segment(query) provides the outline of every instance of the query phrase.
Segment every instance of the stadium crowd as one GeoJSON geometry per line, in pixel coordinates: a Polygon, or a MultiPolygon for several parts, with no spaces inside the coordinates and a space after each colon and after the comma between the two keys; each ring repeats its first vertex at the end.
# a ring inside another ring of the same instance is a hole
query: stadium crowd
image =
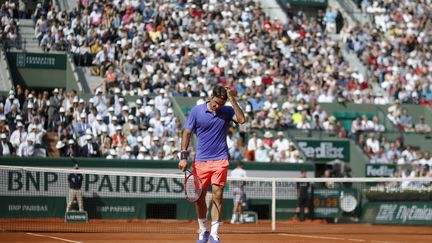
{"type": "Polygon", "coordinates": [[[406,103],[419,104],[432,106],[432,77],[430,73],[431,65],[431,54],[429,49],[432,39],[432,35],[430,21],[431,12],[430,1],[371,1],[365,0],[362,5],[364,10],[371,16],[372,25],[367,24],[344,28],[344,34],[350,49],[356,53],[357,55],[370,70],[372,75],[386,92],[383,96],[389,96],[391,100],[398,100],[402,103],[406,103]]]}
{"type": "Polygon", "coordinates": [[[13,16],[16,16],[17,5],[13,2],[7,2],[3,4],[1,4],[0,9],[0,41],[7,49],[9,45],[17,40],[18,34],[18,30],[16,18],[13,16]]]}
{"type": "MultiPolygon", "coordinates": [[[[44,50],[66,50],[71,54],[76,65],[92,67],[92,74],[103,76],[103,83],[94,89],[95,96],[89,100],[80,99],[73,90],[67,93],[61,89],[55,89],[51,95],[47,92],[39,93],[17,87],[4,102],[3,108],[2,137],[10,138],[12,149],[19,156],[32,156],[32,146],[42,151],[47,148],[43,146],[42,138],[46,132],[53,131],[57,133],[59,140],[56,146],[62,156],[75,156],[132,159],[173,159],[177,151],[181,126],[179,120],[174,117],[169,98],[173,96],[200,97],[199,103],[211,96],[211,90],[215,84],[230,86],[237,91],[240,104],[248,117],[248,122],[238,129],[232,128],[227,138],[232,158],[236,160],[289,162],[296,163],[304,161],[292,142],[281,132],[274,134],[270,131],[288,128],[325,131],[340,137],[354,136],[374,163],[378,160],[378,152],[362,144],[367,134],[358,131],[368,131],[383,132],[383,127],[375,118],[371,121],[361,119],[354,121],[352,130],[348,132],[334,116],[328,116],[318,103],[344,102],[379,104],[387,104],[389,100],[387,94],[373,93],[369,80],[355,69],[351,69],[342,56],[338,43],[331,38],[331,33],[335,32],[336,13],[330,8],[325,12],[319,11],[317,18],[309,18],[301,12],[288,16],[286,25],[276,18],[272,20],[264,14],[261,6],[253,1],[209,1],[201,2],[191,1],[178,3],[131,1],[80,1],[79,8],[67,11],[56,12],[55,6],[39,5],[33,15],[36,36],[44,50]],[[125,95],[137,96],[136,101],[132,104],[125,103],[125,95]],[[264,130],[263,135],[251,131],[264,130]]],[[[363,40],[362,45],[370,41],[369,31],[365,31],[366,26],[361,28],[343,28],[354,48],[358,39],[363,40]]],[[[357,54],[362,57],[371,52],[356,49],[357,54]]],[[[399,146],[400,154],[407,149],[399,146]]],[[[400,161],[388,156],[388,161],[400,161]]],[[[408,101],[397,96],[402,103],[408,101]]]]}

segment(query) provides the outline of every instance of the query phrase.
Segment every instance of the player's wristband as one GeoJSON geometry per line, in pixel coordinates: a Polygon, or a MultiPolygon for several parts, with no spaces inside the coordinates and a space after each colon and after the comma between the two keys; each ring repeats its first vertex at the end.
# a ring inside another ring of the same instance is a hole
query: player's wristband
{"type": "Polygon", "coordinates": [[[188,158],[188,152],[186,151],[181,151],[181,157],[180,155],[181,160],[187,160],[188,158]]]}

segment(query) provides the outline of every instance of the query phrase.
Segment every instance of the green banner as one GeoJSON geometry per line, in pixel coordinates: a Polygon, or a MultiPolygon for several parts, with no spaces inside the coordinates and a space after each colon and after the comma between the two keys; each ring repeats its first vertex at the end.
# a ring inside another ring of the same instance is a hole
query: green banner
{"type": "Polygon", "coordinates": [[[313,193],[313,204],[314,208],[313,209],[315,218],[335,218],[339,217],[341,212],[339,204],[340,194],[340,190],[336,189],[315,189],[313,193]]]}
{"type": "Polygon", "coordinates": [[[307,158],[316,161],[329,161],[338,159],[346,162],[350,162],[350,145],[349,141],[331,140],[304,140],[298,139],[297,143],[299,147],[303,152],[307,158]]]}
{"type": "MultiPolygon", "coordinates": [[[[157,177],[84,174],[83,178],[82,191],[84,199],[84,208],[88,213],[89,219],[139,219],[160,217],[164,218],[191,219],[195,217],[194,205],[187,202],[184,197],[184,187],[182,179],[157,177]]],[[[13,170],[9,171],[0,171],[0,178],[4,178],[4,183],[0,183],[0,218],[31,218],[48,217],[63,218],[66,207],[66,197],[68,193],[67,179],[68,173],[64,173],[13,170]]],[[[295,187],[295,183],[282,182],[276,187],[277,199],[277,217],[283,219],[292,217],[296,206],[297,198],[295,187]]],[[[260,212],[265,215],[270,215],[271,194],[270,190],[272,183],[268,182],[248,181],[245,185],[245,191],[249,205],[266,205],[266,212],[260,212]]],[[[224,199],[225,205],[224,216],[232,214],[232,204],[233,192],[228,183],[227,189],[224,193],[224,199]]]]}
{"type": "Polygon", "coordinates": [[[368,177],[390,177],[394,175],[396,171],[396,165],[392,164],[366,164],[365,167],[365,176],[368,177]]]}
{"type": "Polygon", "coordinates": [[[364,211],[362,219],[367,223],[380,224],[399,224],[422,225],[432,225],[432,202],[368,202],[364,207],[364,211]]]}
{"type": "Polygon", "coordinates": [[[65,213],[65,222],[88,222],[88,215],[86,211],[82,212],[78,211],[70,211],[65,213]]]}
{"type": "MultiPolygon", "coordinates": [[[[155,219],[155,218],[191,220],[196,218],[195,209],[194,204],[190,203],[183,198],[122,198],[98,197],[84,197],[84,210],[87,212],[89,220],[96,219],[111,219],[115,220],[136,219],[155,219]]],[[[0,196],[0,219],[46,218],[64,218],[66,209],[66,196],[62,197],[31,196],[0,196]]],[[[296,200],[277,200],[277,219],[290,219],[295,214],[296,200]]],[[[258,212],[264,215],[263,219],[268,219],[271,214],[271,200],[248,199],[248,206],[252,208],[257,205],[265,206],[266,211],[258,212]]],[[[224,201],[224,209],[223,216],[226,220],[232,216],[233,200],[226,198],[224,201]]],[[[75,210],[78,205],[74,205],[75,210]]]]}
{"type": "Polygon", "coordinates": [[[7,57],[10,67],[13,69],[19,68],[20,69],[51,69],[66,70],[66,54],[57,54],[35,53],[13,52],[8,52],[7,57]]]}

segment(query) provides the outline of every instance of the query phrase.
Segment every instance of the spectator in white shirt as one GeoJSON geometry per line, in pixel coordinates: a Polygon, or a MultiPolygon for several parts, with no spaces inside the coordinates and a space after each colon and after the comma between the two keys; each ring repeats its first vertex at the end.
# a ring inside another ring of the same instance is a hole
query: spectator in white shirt
{"type": "Polygon", "coordinates": [[[24,141],[19,147],[17,152],[17,156],[22,157],[32,157],[34,153],[34,137],[31,136],[27,138],[27,141],[24,141]]]}
{"type": "Polygon", "coordinates": [[[375,134],[373,133],[372,133],[368,136],[370,137],[366,140],[366,144],[369,149],[371,149],[373,153],[377,153],[379,151],[380,145],[379,141],[376,138],[375,134]]]}
{"type": "Polygon", "coordinates": [[[27,136],[27,132],[25,131],[22,123],[20,122],[17,123],[17,128],[16,130],[12,132],[12,134],[10,138],[10,141],[13,147],[17,150],[22,142],[25,141],[26,141],[27,136]]]}
{"type": "Polygon", "coordinates": [[[284,138],[284,133],[281,131],[280,130],[277,134],[277,139],[274,141],[273,146],[274,150],[275,148],[275,152],[279,153],[284,151],[288,150],[290,143],[288,140],[289,139],[284,138]]]}
{"type": "Polygon", "coordinates": [[[250,161],[255,161],[256,155],[255,157],[255,152],[259,147],[262,143],[262,141],[258,136],[256,132],[253,132],[251,137],[248,142],[247,148],[246,159],[250,161]]]}
{"type": "Polygon", "coordinates": [[[261,162],[270,162],[270,158],[268,154],[269,153],[269,149],[268,149],[263,145],[265,144],[261,144],[255,152],[256,160],[256,161],[261,162]]]}

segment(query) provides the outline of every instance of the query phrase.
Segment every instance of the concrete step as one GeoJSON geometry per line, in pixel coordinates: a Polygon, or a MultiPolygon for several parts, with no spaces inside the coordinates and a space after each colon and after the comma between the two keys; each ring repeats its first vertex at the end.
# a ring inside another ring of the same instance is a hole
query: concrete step
{"type": "Polygon", "coordinates": [[[28,26],[33,27],[33,21],[30,19],[19,19],[19,21],[18,21],[20,26],[28,26]]]}
{"type": "Polygon", "coordinates": [[[35,36],[35,31],[33,30],[20,30],[19,34],[20,33],[22,35],[31,35],[35,36]]]}

